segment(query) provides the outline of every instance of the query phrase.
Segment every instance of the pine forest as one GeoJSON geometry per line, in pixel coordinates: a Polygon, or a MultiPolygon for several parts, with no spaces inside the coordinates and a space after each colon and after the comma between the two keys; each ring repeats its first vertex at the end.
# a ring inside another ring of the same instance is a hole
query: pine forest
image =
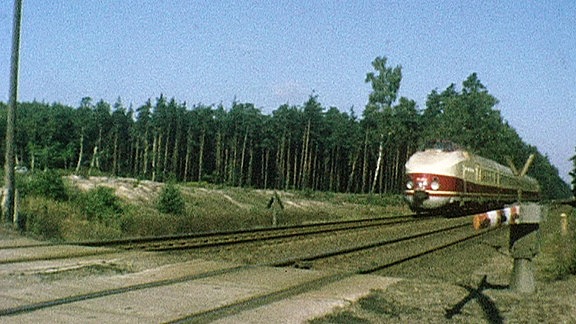
{"type": "MultiPolygon", "coordinates": [[[[426,141],[434,139],[452,140],[478,154],[505,164],[507,156],[521,166],[531,153],[537,156],[529,173],[540,182],[544,198],[568,197],[571,193],[569,186],[559,177],[557,169],[535,147],[524,142],[513,127],[506,122],[496,108],[499,100],[492,96],[473,72],[460,86],[453,84],[442,91],[433,90],[428,94],[425,107],[421,108],[411,99],[397,96],[402,77],[401,66],[387,67],[386,57],[378,57],[371,63],[375,71],[367,73],[365,81],[373,88],[360,117],[353,108],[323,106],[316,94],[312,93],[302,105],[282,105],[266,115],[253,103],[232,102],[230,106],[193,104],[160,95],[138,106],[125,106],[120,98],[113,104],[87,97],[81,99],[77,108],[57,103],[23,102],[17,106],[15,149],[17,166],[31,170],[62,169],[81,175],[103,174],[158,181],[203,182],[242,187],[380,194],[399,193],[403,190],[405,161],[426,141]]],[[[4,134],[6,127],[6,104],[0,102],[0,134],[4,134]]]]}

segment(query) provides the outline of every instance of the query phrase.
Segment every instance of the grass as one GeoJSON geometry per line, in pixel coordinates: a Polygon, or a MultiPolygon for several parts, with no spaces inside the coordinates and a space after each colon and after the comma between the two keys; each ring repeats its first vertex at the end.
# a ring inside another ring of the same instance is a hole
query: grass
{"type": "MultiPolygon", "coordinates": [[[[565,285],[564,280],[576,275],[576,210],[568,206],[551,206],[546,218],[540,225],[541,242],[539,254],[534,259],[536,280],[546,285],[565,285]],[[567,231],[563,234],[561,214],[566,214],[568,223],[567,231]]],[[[351,305],[335,311],[331,314],[309,321],[314,324],[327,323],[351,323],[398,322],[407,316],[419,317],[421,310],[407,306],[385,298],[381,291],[374,291],[351,305]]],[[[502,308],[509,312],[515,305],[521,302],[514,299],[510,301],[502,300],[492,296],[496,303],[506,305],[502,308]]],[[[441,319],[444,314],[438,312],[437,316],[441,319]]],[[[471,314],[464,314],[466,319],[470,319],[471,314]]],[[[543,314],[544,318],[548,316],[554,316],[554,314],[543,314]]],[[[537,300],[537,304],[542,303],[537,300]]]]}
{"type": "MultiPolygon", "coordinates": [[[[274,191],[224,187],[195,183],[179,184],[175,186],[184,201],[184,212],[175,214],[159,212],[157,203],[161,191],[145,187],[144,181],[132,182],[129,187],[135,190],[140,189],[150,193],[150,197],[134,199],[122,197],[117,192],[114,198],[102,191],[80,190],[72,181],[65,181],[66,199],[60,194],[56,197],[44,194],[55,187],[41,184],[48,191],[29,187],[38,183],[29,179],[19,205],[20,214],[26,221],[25,231],[29,235],[39,238],[54,241],[98,240],[128,237],[149,236],[182,233],[220,231],[271,226],[273,215],[277,216],[279,225],[299,224],[343,219],[377,217],[410,213],[400,196],[357,195],[315,192],[279,191],[276,196],[274,191]],[[281,199],[281,204],[275,201],[270,205],[272,197],[281,199]],[[103,215],[98,214],[99,210],[108,211],[103,215]]],[[[537,280],[541,282],[561,281],[576,274],[576,212],[569,206],[552,206],[545,221],[540,226],[541,239],[540,252],[534,260],[537,280]],[[561,214],[566,214],[568,222],[567,231],[563,235],[561,214]]],[[[370,319],[379,320],[385,319],[394,320],[399,318],[400,314],[413,313],[418,311],[373,293],[361,299],[351,307],[312,321],[310,323],[370,323],[370,319]]],[[[53,178],[44,176],[44,180],[53,178]]]]}
{"type": "Polygon", "coordinates": [[[27,235],[41,239],[59,242],[64,241],[98,240],[186,233],[224,231],[272,226],[274,217],[278,226],[359,218],[378,217],[410,213],[400,196],[360,195],[312,192],[260,190],[241,188],[230,188],[200,183],[170,184],[166,185],[130,179],[114,179],[83,187],[79,183],[88,179],[65,177],[63,181],[52,173],[48,176],[38,173],[27,175],[19,181],[23,183],[19,207],[20,218],[25,220],[24,230],[27,235]],[[50,193],[55,186],[61,193],[55,198],[50,193]],[[183,204],[176,210],[168,209],[180,200],[183,204]],[[139,191],[141,195],[126,194],[126,188],[130,191],[139,191]],[[163,200],[168,189],[168,199],[163,200]]]}
{"type": "Polygon", "coordinates": [[[551,281],[562,280],[566,278],[570,275],[576,274],[576,211],[568,206],[557,206],[550,209],[547,218],[541,225],[541,234],[542,242],[539,255],[535,258],[535,262],[537,269],[537,279],[544,281],[551,281]],[[562,229],[563,223],[562,214],[566,215],[565,220],[567,224],[565,235],[562,229]]]}

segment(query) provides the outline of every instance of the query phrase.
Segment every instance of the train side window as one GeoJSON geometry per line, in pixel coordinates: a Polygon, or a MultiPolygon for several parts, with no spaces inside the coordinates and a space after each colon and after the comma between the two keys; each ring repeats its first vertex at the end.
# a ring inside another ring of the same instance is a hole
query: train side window
{"type": "Polygon", "coordinates": [[[482,171],[482,181],[488,183],[493,183],[494,181],[493,172],[490,170],[485,169],[485,170],[482,171]]]}
{"type": "Polygon", "coordinates": [[[476,179],[474,180],[478,181],[481,181],[481,170],[479,165],[477,164],[475,167],[476,179]]]}
{"type": "Polygon", "coordinates": [[[475,175],[475,169],[467,166],[465,165],[462,166],[463,170],[463,178],[468,181],[472,180],[473,182],[475,175]]]}
{"type": "Polygon", "coordinates": [[[491,170],[487,170],[486,173],[486,178],[488,182],[492,184],[496,183],[496,176],[495,172],[491,170]]]}
{"type": "Polygon", "coordinates": [[[510,184],[509,177],[505,175],[503,175],[501,179],[501,185],[504,187],[508,187],[510,184]]]}

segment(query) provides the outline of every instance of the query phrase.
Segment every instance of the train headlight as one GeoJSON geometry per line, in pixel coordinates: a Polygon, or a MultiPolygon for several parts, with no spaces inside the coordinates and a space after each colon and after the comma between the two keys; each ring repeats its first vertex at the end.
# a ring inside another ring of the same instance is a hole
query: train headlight
{"type": "Polygon", "coordinates": [[[433,190],[438,190],[440,187],[439,179],[438,178],[434,178],[430,185],[430,188],[433,190]]]}
{"type": "Polygon", "coordinates": [[[409,190],[412,190],[414,188],[414,184],[412,180],[407,180],[406,184],[406,188],[409,190]]]}

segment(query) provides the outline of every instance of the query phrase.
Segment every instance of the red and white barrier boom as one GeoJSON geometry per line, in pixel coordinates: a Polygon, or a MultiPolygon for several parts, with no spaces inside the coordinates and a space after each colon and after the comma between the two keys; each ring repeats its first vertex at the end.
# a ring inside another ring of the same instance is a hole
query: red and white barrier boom
{"type": "Polygon", "coordinates": [[[502,209],[490,211],[483,213],[474,215],[473,220],[473,225],[474,229],[478,230],[491,227],[496,227],[498,226],[515,224],[518,221],[520,212],[520,205],[512,205],[502,209]]]}

